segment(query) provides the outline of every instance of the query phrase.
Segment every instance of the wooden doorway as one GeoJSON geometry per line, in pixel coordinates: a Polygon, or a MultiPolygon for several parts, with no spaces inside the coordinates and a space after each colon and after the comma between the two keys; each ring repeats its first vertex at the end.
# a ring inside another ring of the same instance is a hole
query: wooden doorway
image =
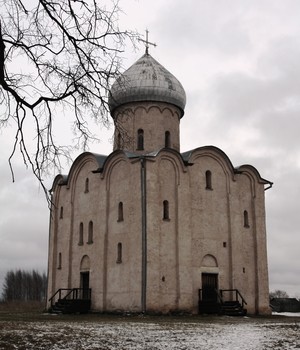
{"type": "Polygon", "coordinates": [[[82,290],[82,299],[89,299],[89,271],[85,272],[81,272],[80,275],[80,287],[82,290]]]}
{"type": "Polygon", "coordinates": [[[217,303],[218,299],[217,295],[218,291],[218,274],[208,273],[202,273],[202,301],[204,302],[217,303]]]}

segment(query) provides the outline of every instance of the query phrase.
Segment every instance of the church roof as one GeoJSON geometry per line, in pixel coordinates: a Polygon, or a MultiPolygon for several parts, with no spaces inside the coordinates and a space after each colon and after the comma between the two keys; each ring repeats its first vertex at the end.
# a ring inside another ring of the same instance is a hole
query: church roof
{"type": "Polygon", "coordinates": [[[203,152],[213,152],[220,155],[222,159],[224,159],[228,166],[233,172],[234,173],[240,174],[247,171],[250,171],[255,174],[259,182],[265,184],[269,185],[269,189],[273,184],[274,183],[261,177],[260,173],[258,171],[254,166],[247,164],[242,165],[235,167],[233,165],[231,161],[224,151],[215,146],[209,145],[211,146],[204,146],[181,153],[181,155],[183,159],[186,164],[192,165],[191,160],[192,156],[198,151],[203,152]]]}
{"type": "Polygon", "coordinates": [[[160,153],[166,151],[176,156],[181,160],[183,165],[188,166],[193,166],[193,155],[201,153],[202,154],[216,154],[220,156],[219,158],[224,160],[228,167],[232,172],[232,174],[240,174],[246,172],[252,172],[260,183],[269,185],[269,187],[264,189],[272,187],[273,183],[261,177],[261,176],[256,168],[247,164],[236,167],[234,167],[226,154],[220,148],[213,146],[203,146],[182,153],[170,148],[161,148],[155,151],[142,155],[122,150],[117,150],[107,155],[88,152],[85,152],[78,156],[73,163],[68,175],[62,175],[60,174],[55,177],[52,187],[50,191],[52,192],[56,186],[68,185],[70,177],[80,162],[88,157],[91,157],[95,159],[97,168],[92,171],[94,173],[103,173],[107,163],[117,155],[124,154],[128,159],[139,158],[154,158],[158,157],[160,153]]]}
{"type": "Polygon", "coordinates": [[[119,77],[112,86],[109,98],[109,103],[110,111],[113,112],[118,107],[124,104],[132,102],[150,101],[171,103],[176,106],[181,110],[183,115],[186,102],[186,94],[181,84],[174,75],[172,75],[169,71],[153,58],[150,54],[146,53],[119,77]]]}

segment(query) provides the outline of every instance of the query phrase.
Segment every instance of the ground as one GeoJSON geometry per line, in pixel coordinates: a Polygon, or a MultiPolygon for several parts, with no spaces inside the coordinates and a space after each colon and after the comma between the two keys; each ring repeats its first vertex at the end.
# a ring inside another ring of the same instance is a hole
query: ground
{"type": "Polygon", "coordinates": [[[239,318],[229,317],[188,316],[182,317],[135,316],[85,315],[53,315],[34,312],[9,312],[0,310],[0,349],[6,350],[15,349],[72,350],[83,349],[104,350],[123,349],[146,350],[171,349],[178,350],[203,349],[207,350],[216,349],[228,350],[243,349],[251,350],[280,349],[300,349],[300,317],[275,316],[266,318],[248,317],[239,318]]]}

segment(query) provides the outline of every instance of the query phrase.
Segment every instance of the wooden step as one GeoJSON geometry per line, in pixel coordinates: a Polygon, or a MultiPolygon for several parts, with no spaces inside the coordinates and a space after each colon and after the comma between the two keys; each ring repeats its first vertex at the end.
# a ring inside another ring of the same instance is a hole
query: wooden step
{"type": "Polygon", "coordinates": [[[230,316],[243,316],[247,314],[247,310],[243,308],[241,304],[237,301],[227,301],[222,304],[221,309],[222,314],[230,316]]]}
{"type": "Polygon", "coordinates": [[[91,302],[89,299],[59,299],[52,307],[52,312],[55,313],[69,314],[72,313],[86,313],[90,310],[91,302]]]}

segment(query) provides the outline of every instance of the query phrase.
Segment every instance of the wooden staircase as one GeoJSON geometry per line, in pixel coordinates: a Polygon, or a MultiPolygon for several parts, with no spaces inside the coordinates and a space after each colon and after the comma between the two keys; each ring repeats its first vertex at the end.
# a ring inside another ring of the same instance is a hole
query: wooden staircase
{"type": "Polygon", "coordinates": [[[229,316],[244,316],[247,314],[247,310],[243,308],[242,304],[238,301],[225,301],[221,306],[221,314],[229,316]]]}
{"type": "Polygon", "coordinates": [[[199,314],[213,314],[233,316],[244,316],[247,314],[247,310],[243,307],[247,304],[241,293],[236,289],[231,289],[215,290],[214,297],[208,299],[202,298],[202,291],[200,288],[199,293],[199,314]]]}
{"type": "Polygon", "coordinates": [[[49,300],[51,303],[49,310],[50,313],[62,314],[81,313],[86,313],[90,310],[91,304],[91,289],[74,288],[72,289],[58,289],[56,292],[49,300]]]}

